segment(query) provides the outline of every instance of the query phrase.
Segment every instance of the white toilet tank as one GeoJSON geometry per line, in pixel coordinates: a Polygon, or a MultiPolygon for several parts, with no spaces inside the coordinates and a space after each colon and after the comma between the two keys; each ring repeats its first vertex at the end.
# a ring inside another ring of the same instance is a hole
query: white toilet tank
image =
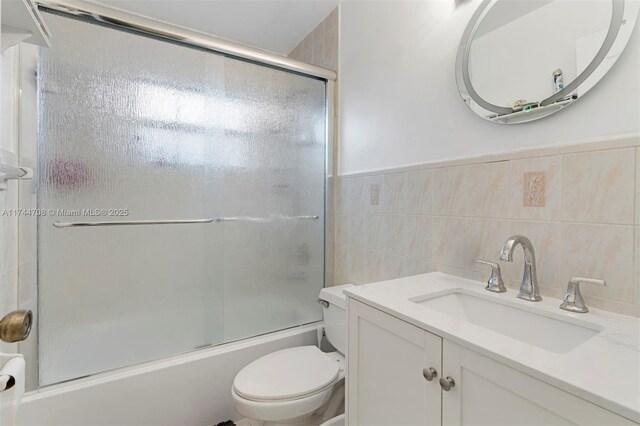
{"type": "Polygon", "coordinates": [[[346,296],[343,292],[344,288],[353,287],[352,283],[343,285],[324,288],[320,291],[319,299],[329,304],[323,303],[323,312],[325,333],[327,339],[341,354],[345,355],[347,329],[346,306],[347,300],[346,296]]]}

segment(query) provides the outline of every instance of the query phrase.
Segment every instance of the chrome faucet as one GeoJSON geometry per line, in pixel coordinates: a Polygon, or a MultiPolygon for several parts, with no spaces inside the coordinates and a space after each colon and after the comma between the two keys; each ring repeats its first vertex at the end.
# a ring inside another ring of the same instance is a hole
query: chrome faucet
{"type": "Polygon", "coordinates": [[[514,235],[505,242],[500,254],[500,260],[511,262],[513,261],[513,251],[517,245],[521,245],[524,250],[524,272],[519,292],[517,297],[524,300],[533,301],[542,301],[537,282],[535,256],[534,248],[531,242],[527,237],[520,235],[514,235]]]}

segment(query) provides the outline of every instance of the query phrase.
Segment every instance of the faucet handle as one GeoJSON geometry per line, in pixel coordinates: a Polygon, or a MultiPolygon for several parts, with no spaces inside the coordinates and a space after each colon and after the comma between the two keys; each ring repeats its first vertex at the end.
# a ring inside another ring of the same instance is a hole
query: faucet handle
{"type": "Polygon", "coordinates": [[[580,290],[580,283],[594,284],[606,287],[606,283],[604,280],[578,277],[572,277],[569,282],[567,290],[563,298],[563,302],[560,306],[561,309],[576,313],[587,313],[588,309],[582,296],[580,290]]]}
{"type": "Polygon", "coordinates": [[[487,265],[491,267],[491,274],[487,282],[486,290],[499,293],[506,292],[507,290],[502,279],[500,266],[495,262],[493,262],[481,259],[477,259],[476,263],[487,265]]]}

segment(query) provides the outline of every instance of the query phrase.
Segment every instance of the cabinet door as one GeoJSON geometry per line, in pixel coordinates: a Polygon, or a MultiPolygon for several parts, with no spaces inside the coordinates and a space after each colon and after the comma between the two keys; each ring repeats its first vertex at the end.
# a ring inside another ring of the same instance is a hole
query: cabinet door
{"type": "Polygon", "coordinates": [[[626,425],[635,423],[573,395],[497,362],[487,357],[445,340],[443,344],[443,377],[449,376],[456,382],[449,392],[442,392],[442,415],[443,425],[503,425],[507,426],[530,425],[542,426],[547,425],[626,425]]]}
{"type": "Polygon", "coordinates": [[[441,369],[441,359],[442,339],[362,303],[349,299],[349,308],[347,391],[347,425],[441,425],[441,391],[438,380],[441,369]],[[431,381],[427,381],[422,371],[429,368],[435,369],[439,375],[431,381]]]}

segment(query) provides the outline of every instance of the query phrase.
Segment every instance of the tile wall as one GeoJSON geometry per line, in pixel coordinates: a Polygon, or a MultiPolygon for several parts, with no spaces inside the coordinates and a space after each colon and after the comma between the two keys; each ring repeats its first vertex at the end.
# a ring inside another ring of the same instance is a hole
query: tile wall
{"type": "MultiPolygon", "coordinates": [[[[489,267],[475,264],[476,258],[497,261],[504,241],[511,235],[521,234],[530,238],[536,250],[539,283],[543,297],[561,298],[571,276],[605,279],[608,287],[602,288],[585,285],[582,290],[589,306],[640,317],[640,160],[640,137],[624,137],[585,144],[438,163],[337,178],[335,184],[335,284],[350,283],[360,284],[433,271],[439,271],[478,280],[487,280],[489,267]]],[[[500,262],[507,287],[517,288],[522,280],[523,252],[518,248],[514,263],[500,262]]]]}
{"type": "Polygon", "coordinates": [[[338,70],[338,43],[339,21],[339,9],[335,8],[317,27],[313,30],[289,53],[289,57],[295,59],[311,64],[334,70],[338,70]]]}

